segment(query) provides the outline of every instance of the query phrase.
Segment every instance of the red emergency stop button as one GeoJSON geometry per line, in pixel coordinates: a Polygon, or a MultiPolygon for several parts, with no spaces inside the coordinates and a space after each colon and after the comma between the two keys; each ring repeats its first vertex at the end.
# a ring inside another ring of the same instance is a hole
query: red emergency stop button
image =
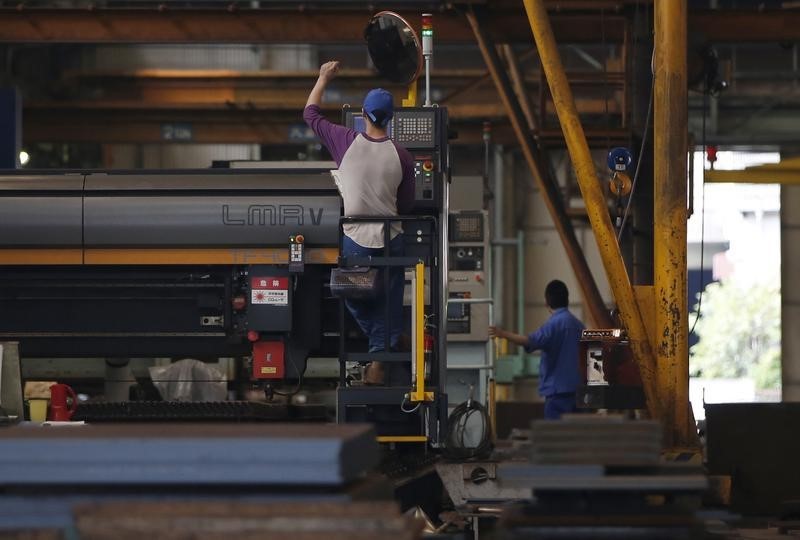
{"type": "Polygon", "coordinates": [[[260,340],[260,333],[254,330],[250,330],[247,334],[247,339],[251,342],[256,342],[260,340]]]}
{"type": "Polygon", "coordinates": [[[432,161],[431,160],[427,160],[423,162],[422,167],[424,171],[429,172],[433,170],[434,166],[432,161]]]}
{"type": "Polygon", "coordinates": [[[304,242],[304,236],[301,234],[299,234],[295,236],[295,240],[294,240],[296,244],[303,244],[304,242]]]}
{"type": "Polygon", "coordinates": [[[231,299],[232,306],[235,311],[241,311],[245,309],[246,305],[246,298],[240,295],[235,297],[231,299]]]}

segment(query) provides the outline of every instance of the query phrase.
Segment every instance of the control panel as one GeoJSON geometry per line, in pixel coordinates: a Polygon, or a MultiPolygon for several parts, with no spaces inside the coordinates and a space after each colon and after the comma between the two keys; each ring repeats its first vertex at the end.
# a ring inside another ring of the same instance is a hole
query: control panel
{"type": "Polygon", "coordinates": [[[483,244],[485,235],[485,219],[484,212],[480,211],[462,211],[451,213],[448,218],[450,235],[449,239],[451,243],[483,244]]]}
{"type": "Polygon", "coordinates": [[[436,145],[436,133],[437,129],[436,118],[436,109],[427,108],[429,109],[401,109],[396,111],[392,123],[393,139],[404,146],[414,148],[434,148],[436,145]]]}
{"type": "Polygon", "coordinates": [[[450,270],[469,271],[484,271],[484,264],[485,252],[483,247],[473,246],[451,246],[449,249],[450,270]]]}
{"type": "Polygon", "coordinates": [[[290,237],[289,242],[289,261],[288,268],[290,273],[301,273],[304,271],[305,261],[304,236],[298,234],[290,237]]]}
{"type": "Polygon", "coordinates": [[[638,409],[645,407],[645,398],[638,367],[634,359],[625,330],[617,328],[602,328],[600,329],[583,329],[579,343],[579,384],[576,392],[580,408],[638,409]]]}
{"type": "MultiPolygon", "coordinates": [[[[449,258],[448,285],[450,298],[485,298],[489,296],[487,258],[489,252],[488,237],[488,213],[480,210],[452,212],[448,215],[449,230],[449,244],[448,248],[449,258]]],[[[474,304],[448,303],[447,322],[448,342],[476,342],[488,340],[489,304],[474,304]]]]}
{"type": "MultiPolygon", "coordinates": [[[[445,108],[431,107],[427,108],[416,107],[412,108],[396,108],[392,119],[387,129],[390,138],[408,150],[414,159],[415,182],[415,212],[424,213],[441,208],[443,202],[444,182],[448,181],[448,159],[447,152],[441,150],[447,148],[447,112],[445,108]]],[[[359,110],[345,108],[343,112],[343,124],[359,132],[366,131],[366,121],[359,110]]]]}
{"type": "MultiPolygon", "coordinates": [[[[455,336],[462,337],[471,333],[472,318],[471,315],[473,305],[457,303],[449,303],[447,311],[447,327],[449,339],[455,336]]],[[[473,297],[472,291],[463,291],[449,292],[449,298],[461,299],[473,297]]]]}
{"type": "Polygon", "coordinates": [[[430,154],[418,154],[413,154],[414,158],[415,184],[415,201],[434,201],[434,173],[435,169],[434,160],[434,155],[430,154]]]}

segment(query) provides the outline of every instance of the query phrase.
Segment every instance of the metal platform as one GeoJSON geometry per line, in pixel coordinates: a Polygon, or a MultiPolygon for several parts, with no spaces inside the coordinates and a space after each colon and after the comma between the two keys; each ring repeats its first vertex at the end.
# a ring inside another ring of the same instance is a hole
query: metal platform
{"type": "Polygon", "coordinates": [[[524,487],[503,486],[498,480],[498,462],[480,462],[458,463],[442,462],[436,464],[436,469],[451,499],[456,507],[471,505],[506,503],[510,501],[530,499],[531,489],[524,487]]]}

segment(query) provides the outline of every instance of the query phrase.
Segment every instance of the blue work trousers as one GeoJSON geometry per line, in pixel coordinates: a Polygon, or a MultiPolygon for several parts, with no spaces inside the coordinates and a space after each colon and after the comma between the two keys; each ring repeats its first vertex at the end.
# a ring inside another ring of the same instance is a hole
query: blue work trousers
{"type": "Polygon", "coordinates": [[[577,410],[575,393],[561,393],[548,396],[545,396],[544,417],[548,420],[556,420],[560,418],[562,414],[575,412],[577,410]]]}
{"type": "MultiPolygon", "coordinates": [[[[375,299],[348,299],[344,302],[349,311],[364,334],[368,338],[369,352],[385,351],[386,341],[386,303],[388,298],[389,306],[389,347],[396,350],[403,327],[403,311],[404,271],[403,267],[390,267],[389,272],[389,285],[388,296],[384,284],[383,268],[379,275],[379,290],[375,299]]],[[[384,248],[368,248],[361,246],[345,235],[343,241],[343,256],[380,257],[384,255],[384,248]]],[[[390,241],[390,256],[395,257],[403,256],[403,238],[401,233],[390,241]]]]}

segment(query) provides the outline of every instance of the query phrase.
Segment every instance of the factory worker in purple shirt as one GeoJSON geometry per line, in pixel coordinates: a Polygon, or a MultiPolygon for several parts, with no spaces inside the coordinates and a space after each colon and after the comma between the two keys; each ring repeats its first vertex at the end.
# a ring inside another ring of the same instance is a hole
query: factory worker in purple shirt
{"type": "Polygon", "coordinates": [[[551,314],[550,318],[537,330],[526,336],[513,333],[498,327],[489,327],[490,336],[505,338],[510,342],[524,347],[527,352],[542,350],[539,373],[539,394],[545,398],[545,419],[558,419],[562,414],[576,411],[576,390],[579,382],[578,363],[579,342],[584,325],[567,308],[569,300],[567,287],[561,280],[553,280],[545,288],[545,299],[551,314]]]}
{"type": "MultiPolygon", "coordinates": [[[[321,65],[319,77],[308,98],[303,115],[304,119],[328,150],[339,168],[333,175],[343,200],[345,216],[393,216],[408,213],[413,205],[415,176],[413,159],[409,152],[389,139],[387,130],[394,111],[392,94],[382,89],[374,89],[367,93],[362,106],[366,126],[365,134],[330,122],[321,114],[320,105],[326,86],[336,75],[339,69],[339,61],[332,61],[321,65]]],[[[386,332],[385,310],[386,294],[381,294],[373,300],[346,300],[346,306],[367,338],[370,352],[384,351],[386,332]]],[[[346,223],[344,227],[343,256],[382,256],[384,245],[383,225],[379,223],[346,223]]],[[[404,276],[403,268],[390,268],[389,303],[390,329],[389,344],[392,351],[397,349],[402,328],[404,276]]],[[[379,362],[373,362],[366,367],[365,382],[373,384],[406,385],[410,382],[410,366],[400,365],[385,369],[379,362]]],[[[390,256],[403,256],[402,228],[400,221],[391,224],[390,239],[390,256]]]]}

